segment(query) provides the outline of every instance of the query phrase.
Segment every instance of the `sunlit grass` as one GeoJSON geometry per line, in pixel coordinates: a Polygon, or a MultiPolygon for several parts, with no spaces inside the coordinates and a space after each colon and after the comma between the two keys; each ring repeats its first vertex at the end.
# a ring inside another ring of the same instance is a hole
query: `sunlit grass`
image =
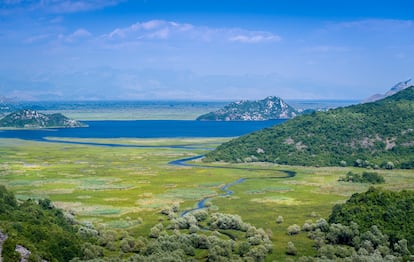
{"type": "MultiPolygon", "coordinates": [[[[293,241],[300,255],[309,255],[314,253],[311,241],[303,234],[288,236],[286,232],[288,226],[294,224],[302,225],[308,220],[316,221],[320,217],[327,218],[334,204],[343,202],[356,192],[362,192],[368,189],[369,184],[355,184],[337,181],[349,171],[360,173],[365,170],[354,168],[339,168],[293,167],[264,163],[235,164],[217,163],[208,164],[213,167],[218,166],[235,167],[233,169],[198,167],[181,167],[168,165],[169,161],[193,156],[207,152],[206,148],[224,139],[141,139],[81,140],[90,142],[164,146],[173,145],[192,145],[192,149],[176,148],[136,148],[95,146],[27,141],[12,139],[0,139],[0,182],[15,192],[17,197],[22,200],[28,199],[49,198],[59,207],[75,214],[76,219],[83,222],[93,222],[97,227],[112,228],[118,230],[127,230],[136,235],[147,236],[149,229],[161,219],[160,210],[173,204],[179,204],[181,210],[194,208],[198,200],[207,197],[214,197],[208,201],[212,204],[211,209],[224,213],[238,214],[247,222],[273,233],[274,251],[268,259],[284,260],[287,242],[293,241]],[[235,193],[230,196],[222,197],[222,186],[235,181],[240,178],[249,178],[242,183],[228,188],[235,193]],[[286,170],[296,172],[296,177],[284,178],[286,170]],[[276,220],[279,215],[284,217],[283,224],[277,224],[276,220]]],[[[414,172],[409,170],[376,170],[379,174],[383,175],[386,181],[381,187],[394,190],[407,189],[414,189],[414,172]]],[[[203,165],[201,161],[193,161],[203,165]]]]}

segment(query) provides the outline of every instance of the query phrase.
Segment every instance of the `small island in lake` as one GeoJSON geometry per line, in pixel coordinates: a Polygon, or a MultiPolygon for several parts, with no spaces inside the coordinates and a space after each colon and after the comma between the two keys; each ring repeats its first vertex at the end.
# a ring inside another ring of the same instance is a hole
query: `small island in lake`
{"type": "Polygon", "coordinates": [[[51,114],[44,114],[34,110],[25,109],[23,110],[17,111],[10,114],[1,119],[0,120],[0,128],[66,128],[87,127],[87,125],[83,123],[76,120],[71,119],[59,113],[51,114]]]}
{"type": "Polygon", "coordinates": [[[260,121],[264,120],[285,119],[289,119],[294,117],[299,114],[298,111],[289,105],[280,98],[275,96],[270,96],[262,100],[258,100],[254,101],[244,100],[236,102],[231,103],[223,108],[216,111],[205,114],[198,117],[197,120],[208,121],[253,121],[251,120],[260,121]]]}

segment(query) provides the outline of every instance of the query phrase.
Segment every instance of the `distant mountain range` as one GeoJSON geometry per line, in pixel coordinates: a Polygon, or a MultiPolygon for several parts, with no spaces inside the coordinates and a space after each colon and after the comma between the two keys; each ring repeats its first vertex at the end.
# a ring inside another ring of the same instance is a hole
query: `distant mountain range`
{"type": "Polygon", "coordinates": [[[197,120],[212,121],[234,121],[257,120],[285,119],[293,118],[298,115],[298,111],[289,105],[280,98],[275,96],[270,96],[262,100],[258,100],[254,101],[244,100],[232,103],[219,110],[202,115],[197,118],[197,120]]]}
{"type": "Polygon", "coordinates": [[[52,127],[57,128],[64,128],[85,127],[86,125],[76,120],[70,119],[63,115],[59,113],[53,114],[46,114],[40,113],[34,110],[29,110],[25,109],[10,114],[1,119],[0,120],[0,127],[5,128],[48,128],[52,127]]]}
{"type": "Polygon", "coordinates": [[[330,166],[345,166],[378,167],[391,168],[395,167],[404,168],[414,168],[414,85],[379,101],[330,110],[326,112],[315,112],[308,115],[302,115],[278,125],[249,134],[230,141],[221,145],[215,150],[206,155],[205,161],[218,161],[239,162],[262,161],[293,165],[330,166]]]}
{"type": "Polygon", "coordinates": [[[393,86],[389,91],[384,94],[375,94],[367,98],[362,102],[364,103],[373,102],[387,97],[393,95],[398,92],[410,86],[411,79],[408,79],[408,80],[400,82],[393,86]]]}
{"type": "Polygon", "coordinates": [[[1,113],[5,112],[9,112],[9,111],[14,109],[15,106],[13,105],[15,104],[13,99],[8,98],[0,95],[0,115],[1,117],[1,113]]]}

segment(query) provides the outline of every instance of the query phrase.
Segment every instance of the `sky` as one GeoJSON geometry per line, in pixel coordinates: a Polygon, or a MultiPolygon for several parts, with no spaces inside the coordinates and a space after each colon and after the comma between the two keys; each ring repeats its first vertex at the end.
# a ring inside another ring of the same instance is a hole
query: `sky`
{"type": "Polygon", "coordinates": [[[287,99],[314,99],[361,100],[376,93],[384,93],[396,83],[414,77],[414,0],[340,0],[336,1],[318,0],[308,1],[302,0],[167,0],[0,0],[0,96],[22,100],[168,100],[229,101],[243,99],[262,99],[268,96],[277,96],[287,99]]]}

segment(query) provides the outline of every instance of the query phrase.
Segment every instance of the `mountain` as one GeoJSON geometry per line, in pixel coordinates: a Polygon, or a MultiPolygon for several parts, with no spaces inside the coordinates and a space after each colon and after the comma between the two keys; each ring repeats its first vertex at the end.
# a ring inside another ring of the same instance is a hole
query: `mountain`
{"type": "Polygon", "coordinates": [[[205,114],[198,117],[197,120],[218,121],[233,121],[256,120],[286,119],[295,117],[298,113],[295,109],[284,102],[280,97],[270,96],[262,100],[251,101],[245,100],[234,102],[217,111],[205,114]]]}
{"type": "Polygon", "coordinates": [[[400,82],[393,86],[389,91],[384,94],[375,94],[364,100],[363,103],[374,102],[382,99],[395,94],[396,93],[410,86],[411,79],[408,79],[408,80],[400,82]]]}
{"type": "Polygon", "coordinates": [[[59,113],[51,114],[44,114],[33,110],[29,110],[25,109],[10,114],[1,119],[0,120],[0,127],[17,128],[38,128],[59,127],[66,128],[83,127],[87,126],[82,123],[72,119],[70,119],[59,113]]]}
{"type": "Polygon", "coordinates": [[[16,102],[11,99],[8,98],[0,95],[0,117],[14,110],[15,110],[16,104],[16,102]]]}
{"type": "Polygon", "coordinates": [[[396,167],[405,168],[414,168],[414,85],[382,100],[375,102],[334,109],[324,112],[317,112],[307,115],[302,115],[278,125],[252,133],[230,141],[221,145],[215,150],[206,155],[205,161],[227,161],[232,162],[263,161],[293,165],[334,166],[343,165],[370,166],[375,168],[379,166],[390,168],[396,167]]]}

